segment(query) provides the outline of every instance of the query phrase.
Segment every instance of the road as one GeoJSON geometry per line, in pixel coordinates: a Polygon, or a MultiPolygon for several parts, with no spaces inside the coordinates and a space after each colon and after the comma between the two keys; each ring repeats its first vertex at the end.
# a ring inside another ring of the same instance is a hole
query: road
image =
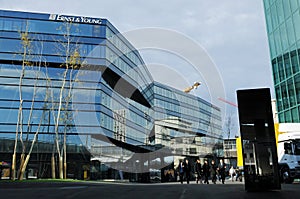
{"type": "Polygon", "coordinates": [[[282,190],[262,192],[246,192],[244,188],[244,184],[239,182],[227,182],[224,184],[196,184],[193,181],[191,184],[169,183],[142,184],[107,182],[65,182],[61,183],[51,182],[40,182],[2,183],[0,180],[0,194],[1,198],[16,199],[20,198],[41,199],[54,199],[52,198],[77,199],[82,198],[87,199],[92,198],[115,199],[134,199],[138,198],[145,199],[192,199],[196,198],[205,199],[248,199],[252,198],[275,199],[280,198],[285,199],[300,198],[300,184],[282,184],[282,190]]]}

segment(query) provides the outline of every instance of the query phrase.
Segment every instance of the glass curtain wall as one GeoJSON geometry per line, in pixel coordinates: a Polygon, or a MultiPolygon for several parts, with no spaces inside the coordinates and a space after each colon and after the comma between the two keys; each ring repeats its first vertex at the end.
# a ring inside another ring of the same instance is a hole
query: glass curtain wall
{"type": "Polygon", "coordinates": [[[279,122],[283,123],[286,122],[300,122],[300,90],[299,86],[300,70],[299,60],[300,56],[300,28],[298,24],[300,23],[300,2],[297,0],[264,0],[264,5],[266,21],[270,52],[273,74],[274,85],[275,87],[279,122]]]}
{"type": "MultiPolygon", "coordinates": [[[[175,156],[192,157],[211,155],[221,156],[221,116],[219,108],[202,99],[154,81],[138,51],[130,44],[108,20],[60,15],[30,13],[0,10],[0,147],[1,158],[10,164],[15,144],[18,159],[22,152],[28,153],[34,140],[31,159],[28,168],[31,177],[42,178],[51,178],[51,156],[58,162],[59,154],[66,152],[67,177],[79,179],[127,178],[135,181],[140,180],[146,181],[150,178],[155,178],[162,173],[153,167],[165,162],[174,167],[175,156]],[[137,159],[136,154],[154,152],[163,148],[167,148],[169,152],[168,157],[162,157],[158,162],[156,158],[137,159]],[[148,176],[135,174],[141,166],[146,167],[148,176]],[[130,172],[125,171],[128,167],[132,167],[130,172]],[[17,135],[18,141],[14,142],[17,135]],[[154,172],[149,175],[149,170],[154,172]],[[120,173],[121,169],[125,174],[120,173]]],[[[295,91],[295,102],[297,102],[297,91],[295,91]]]]}

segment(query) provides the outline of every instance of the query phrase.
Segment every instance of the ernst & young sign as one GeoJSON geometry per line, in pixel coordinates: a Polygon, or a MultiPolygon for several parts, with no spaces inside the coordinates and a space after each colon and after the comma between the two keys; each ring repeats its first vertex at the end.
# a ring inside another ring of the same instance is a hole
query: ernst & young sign
{"type": "Polygon", "coordinates": [[[50,14],[49,19],[50,20],[60,21],[69,22],[81,23],[94,24],[101,24],[102,22],[103,21],[99,18],[83,17],[72,16],[60,15],[54,14],[50,14]]]}

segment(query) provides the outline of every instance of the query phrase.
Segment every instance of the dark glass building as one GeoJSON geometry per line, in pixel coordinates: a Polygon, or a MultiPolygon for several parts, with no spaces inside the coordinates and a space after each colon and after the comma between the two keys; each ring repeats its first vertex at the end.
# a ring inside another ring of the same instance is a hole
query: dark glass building
{"type": "Polygon", "coordinates": [[[279,122],[282,123],[300,123],[300,67],[299,63],[300,59],[300,5],[300,0],[264,0],[264,5],[267,29],[273,73],[273,77],[275,89],[279,122]]]}
{"type": "MultiPolygon", "coordinates": [[[[16,152],[18,170],[22,151],[26,154],[32,151],[26,174],[27,177],[42,178],[51,178],[54,166],[58,176],[58,161],[62,156],[67,166],[66,176],[70,178],[83,179],[94,179],[117,178],[138,181],[160,180],[166,170],[175,176],[174,168],[180,158],[213,157],[222,156],[221,112],[219,108],[200,98],[154,81],[139,53],[108,20],[97,18],[0,10],[0,156],[0,160],[6,163],[7,170],[11,168],[13,152],[16,152]]],[[[12,174],[8,171],[2,173],[2,177],[7,177],[12,174]]]]}

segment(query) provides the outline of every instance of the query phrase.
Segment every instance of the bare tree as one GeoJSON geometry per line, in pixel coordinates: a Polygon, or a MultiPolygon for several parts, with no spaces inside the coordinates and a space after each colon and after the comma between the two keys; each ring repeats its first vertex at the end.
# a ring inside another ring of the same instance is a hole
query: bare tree
{"type": "Polygon", "coordinates": [[[72,117],[70,117],[69,102],[71,101],[72,95],[73,74],[73,70],[78,68],[81,63],[80,59],[80,55],[77,48],[76,48],[70,58],[70,62],[71,70],[69,74],[69,86],[68,93],[66,99],[66,103],[65,108],[66,106],[65,116],[63,120],[65,124],[64,127],[64,136],[63,143],[64,161],[64,179],[68,178],[67,177],[67,150],[66,146],[67,136],[67,131],[69,128],[68,126],[72,117]]]}
{"type": "MultiPolygon", "coordinates": [[[[55,134],[53,151],[51,159],[52,177],[56,178],[55,169],[55,150],[58,154],[59,178],[62,179],[67,177],[67,150],[66,146],[67,138],[67,132],[69,128],[71,119],[70,114],[69,103],[72,97],[73,70],[78,68],[80,64],[80,56],[77,44],[72,43],[70,35],[71,27],[72,23],[65,23],[64,26],[65,29],[64,40],[56,42],[59,52],[63,53],[64,60],[60,66],[60,67],[64,69],[59,90],[58,100],[56,100],[56,95],[54,93],[54,87],[52,87],[51,79],[48,75],[47,69],[46,70],[46,91],[44,103],[48,103],[50,100],[51,107],[49,110],[49,115],[51,110],[54,120],[54,128],[55,134]],[[63,141],[60,136],[60,135],[63,131],[63,141]],[[64,124],[63,129],[60,128],[61,124],[64,124]]],[[[29,60],[34,60],[32,56],[30,56],[31,50],[31,44],[32,42],[29,37],[28,30],[28,23],[25,32],[21,32],[22,50],[23,50],[22,57],[22,66],[19,81],[19,98],[20,102],[18,114],[18,118],[16,128],[15,141],[12,164],[12,179],[16,180],[16,158],[18,141],[20,140],[22,147],[18,177],[19,180],[22,180],[37,138],[39,132],[45,116],[47,105],[44,105],[43,112],[33,137],[27,154],[27,143],[29,143],[29,134],[31,130],[33,113],[34,113],[34,104],[37,93],[40,71],[41,67],[48,67],[42,64],[43,46],[41,41],[41,50],[39,54],[39,63],[34,63],[29,60]],[[24,143],[23,136],[23,101],[22,90],[26,67],[31,67],[36,72],[34,80],[33,90],[30,108],[27,123],[27,136],[24,143]]]]}
{"type": "MultiPolygon", "coordinates": [[[[20,157],[20,161],[19,170],[17,178],[20,180],[22,180],[30,158],[31,153],[37,138],[38,133],[42,123],[42,119],[38,124],[38,127],[36,132],[35,132],[33,140],[32,140],[29,152],[28,152],[26,156],[27,148],[28,143],[29,145],[29,137],[31,133],[32,122],[32,118],[34,113],[34,109],[35,99],[37,95],[38,85],[39,80],[42,73],[41,73],[43,50],[43,42],[41,41],[35,42],[36,46],[36,50],[40,50],[37,57],[32,54],[33,50],[33,39],[30,38],[28,32],[28,24],[27,22],[25,32],[20,31],[20,36],[23,53],[22,56],[22,65],[19,82],[19,97],[20,103],[19,108],[17,125],[16,132],[14,152],[13,156],[12,173],[12,177],[14,181],[16,177],[16,167],[17,169],[16,160],[16,154],[18,139],[19,139],[22,147],[22,151],[20,157]],[[24,103],[23,94],[23,82],[26,78],[29,82],[32,78],[30,74],[34,74],[34,82],[30,108],[28,117],[27,122],[26,138],[24,142],[23,137],[24,119],[23,114],[23,101],[24,103]],[[25,74],[29,74],[27,78],[25,74]],[[32,61],[36,59],[38,61],[32,61]],[[28,70],[31,69],[32,71],[28,70]]],[[[45,101],[49,97],[45,95],[45,101]]],[[[42,114],[44,116],[44,109],[42,114]]],[[[41,119],[45,117],[42,116],[41,119]]],[[[46,66],[46,64],[43,65],[46,66]]]]}
{"type": "Polygon", "coordinates": [[[19,86],[18,84],[19,90],[19,101],[20,101],[17,119],[16,131],[15,136],[15,141],[13,154],[12,161],[12,180],[15,180],[16,178],[16,157],[19,131],[22,136],[23,130],[23,101],[22,90],[23,80],[25,72],[26,64],[27,66],[29,62],[27,60],[28,50],[30,47],[31,42],[30,41],[28,35],[28,25],[27,23],[25,32],[22,32],[21,35],[22,46],[23,50],[22,55],[22,63],[20,75],[19,80],[19,86]]]}
{"type": "MultiPolygon", "coordinates": [[[[40,46],[38,48],[40,49],[38,63],[36,64],[30,64],[31,67],[35,74],[35,77],[33,89],[33,94],[32,96],[30,110],[27,122],[27,134],[26,139],[24,144],[23,140],[23,136],[24,135],[20,134],[20,140],[22,144],[22,150],[19,177],[18,175],[19,180],[22,180],[33,149],[35,143],[41,126],[44,120],[45,110],[43,109],[42,115],[38,124],[38,127],[34,135],[34,137],[31,143],[30,149],[26,156],[26,147],[27,147],[25,143],[28,143],[29,137],[30,132],[32,124],[32,118],[34,110],[35,99],[37,94],[37,85],[38,85],[41,73],[42,62],[43,48],[43,42],[39,42],[40,46]]],[[[48,96],[46,92],[44,101],[48,101],[48,96]]],[[[44,64],[44,67],[46,67],[46,64],[44,64]]]]}
{"type": "MultiPolygon", "coordinates": [[[[25,159],[23,164],[21,164],[20,171],[21,171],[20,173],[19,180],[22,180],[28,163],[34,146],[36,141],[37,141],[37,138],[39,131],[44,119],[46,111],[44,110],[43,109],[42,115],[39,122],[38,127],[34,135],[34,139],[33,137],[30,148],[28,154],[26,155],[26,159],[25,159]]],[[[48,95],[46,95],[45,101],[49,100],[48,99],[48,95]]],[[[25,158],[25,153],[24,156],[25,158]]]]}
{"type": "MultiPolygon", "coordinates": [[[[57,115],[53,114],[55,122],[55,145],[56,151],[58,155],[59,175],[60,179],[66,178],[67,162],[66,158],[67,154],[66,149],[67,124],[71,118],[62,116],[62,111],[65,111],[65,114],[70,111],[68,107],[70,102],[71,98],[73,79],[73,70],[80,66],[80,56],[78,46],[73,47],[73,43],[70,36],[71,32],[72,23],[66,23],[61,27],[65,29],[64,37],[64,41],[58,41],[59,47],[59,52],[63,52],[64,62],[59,66],[65,69],[62,76],[61,84],[59,92],[59,96],[58,103],[54,103],[55,99],[52,93],[52,109],[55,110],[57,109],[57,115]],[[61,140],[59,135],[60,131],[59,127],[61,122],[65,124],[63,131],[64,135],[63,136],[63,142],[62,147],[60,146],[61,140]],[[67,82],[69,82],[69,88],[67,88],[67,82]],[[69,81],[68,79],[69,74],[69,81]]],[[[55,164],[54,151],[52,154],[52,167],[53,179],[55,174],[55,164]]]]}

